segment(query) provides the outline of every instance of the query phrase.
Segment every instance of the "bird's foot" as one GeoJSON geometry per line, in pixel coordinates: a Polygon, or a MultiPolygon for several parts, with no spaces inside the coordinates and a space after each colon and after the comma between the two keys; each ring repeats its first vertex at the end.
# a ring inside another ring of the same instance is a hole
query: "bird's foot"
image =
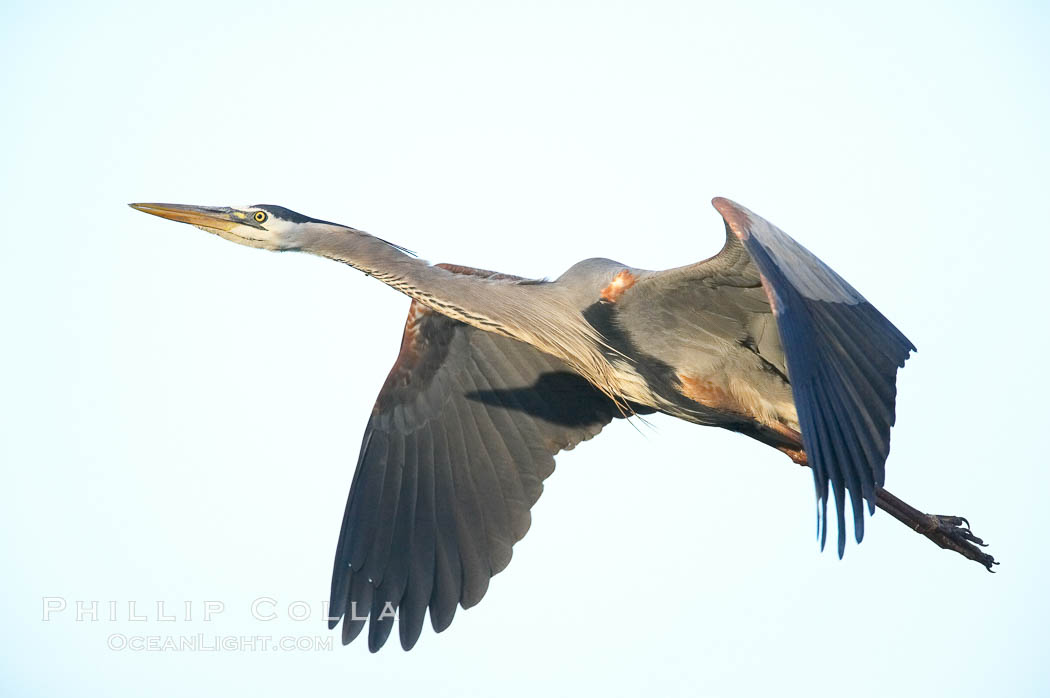
{"type": "Polygon", "coordinates": [[[983,565],[991,573],[993,566],[999,564],[991,555],[982,551],[980,547],[985,547],[983,540],[974,535],[970,529],[969,523],[964,517],[931,515],[918,510],[884,489],[880,487],[877,491],[877,506],[913,530],[922,534],[943,549],[951,550],[983,565]]]}
{"type": "Polygon", "coordinates": [[[916,526],[916,530],[924,534],[942,548],[956,551],[964,556],[985,566],[989,572],[994,572],[992,567],[999,564],[992,556],[979,548],[988,546],[982,539],[974,535],[966,518],[958,516],[932,515],[927,514],[926,521],[916,526]]]}

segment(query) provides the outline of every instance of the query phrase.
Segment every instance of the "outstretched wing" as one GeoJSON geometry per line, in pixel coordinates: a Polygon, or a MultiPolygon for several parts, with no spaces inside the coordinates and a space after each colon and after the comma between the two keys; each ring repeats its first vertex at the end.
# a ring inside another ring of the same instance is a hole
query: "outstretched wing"
{"type": "MultiPolygon", "coordinates": [[[[485,595],[490,578],[509,564],[512,545],[524,536],[530,525],[530,513],[555,465],[553,455],[597,434],[618,412],[614,404],[559,360],[520,342],[478,330],[412,302],[400,353],[379,395],[365,432],[336,551],[330,606],[331,628],[343,618],[343,644],[353,641],[370,617],[369,647],[374,653],[387,641],[397,610],[401,645],[408,651],[419,637],[427,607],[436,632],[449,627],[458,604],[468,609],[485,595]]],[[[488,272],[452,267],[455,272],[491,276],[488,272]]]]}
{"type": "Polygon", "coordinates": [[[835,495],[838,526],[838,552],[841,557],[845,542],[845,490],[849,491],[857,541],[863,537],[863,498],[873,514],[876,503],[875,488],[884,484],[891,428],[895,420],[896,374],[915,347],[901,332],[832,269],[781,230],[744,208],[724,198],[715,198],[712,203],[726,221],[728,248],[735,239],[744,247],[758,270],[779,330],[808,461],[812,468],[820,512],[822,547],[827,533],[826,520],[829,484],[835,495]]]}
{"type": "MultiPolygon", "coordinates": [[[[879,312],[833,270],[782,231],[746,209],[724,198],[712,200],[726,222],[726,242],[719,254],[700,263],[649,275],[634,288],[635,302],[648,300],[648,307],[670,307],[700,324],[704,332],[750,349],[761,358],[764,369],[750,376],[767,380],[766,397],[774,391],[779,382],[770,374],[786,371],[807,461],[812,468],[818,502],[818,520],[822,548],[826,539],[829,485],[835,496],[838,525],[838,552],[841,557],[845,543],[845,492],[849,492],[857,542],[863,538],[863,500],[874,513],[876,489],[884,484],[891,429],[895,419],[896,373],[916,347],[879,312]],[[767,329],[771,323],[777,328],[773,338],[767,329]],[[663,301],[653,302],[653,294],[662,294],[663,301]]],[[[624,312],[638,312],[624,298],[624,312]]]]}

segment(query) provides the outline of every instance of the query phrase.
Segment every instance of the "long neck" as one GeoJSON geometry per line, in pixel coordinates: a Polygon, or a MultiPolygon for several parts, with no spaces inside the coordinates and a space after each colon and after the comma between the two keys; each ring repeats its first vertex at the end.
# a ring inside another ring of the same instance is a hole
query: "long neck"
{"type": "Polygon", "coordinates": [[[614,388],[613,370],[601,350],[603,340],[575,308],[568,304],[551,284],[528,284],[453,273],[406,254],[382,240],[358,230],[328,224],[311,224],[306,226],[294,249],[345,263],[402,292],[438,312],[483,330],[517,339],[564,360],[612,398],[619,392],[614,388]]]}
{"type": "Polygon", "coordinates": [[[441,313],[485,330],[516,337],[520,332],[515,325],[513,311],[522,294],[511,285],[458,275],[406,254],[385,241],[358,230],[332,225],[310,224],[298,242],[296,249],[347,264],[415,299],[441,313]]]}

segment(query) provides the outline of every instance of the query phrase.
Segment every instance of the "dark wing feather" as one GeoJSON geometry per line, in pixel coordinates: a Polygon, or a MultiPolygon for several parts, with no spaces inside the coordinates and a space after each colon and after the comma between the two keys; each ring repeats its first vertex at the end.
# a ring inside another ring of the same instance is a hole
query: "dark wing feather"
{"type": "MultiPolygon", "coordinates": [[[[397,610],[401,645],[407,650],[417,642],[428,606],[434,631],[441,632],[451,624],[457,605],[467,608],[479,602],[487,590],[489,578],[510,563],[512,545],[524,536],[531,522],[530,508],[540,496],[545,478],[554,470],[554,454],[595,435],[619,413],[615,405],[560,361],[517,341],[480,331],[412,303],[400,354],[382,389],[366,429],[336,552],[330,606],[331,628],[342,618],[344,644],[356,638],[369,618],[368,647],[375,652],[386,642],[395,621],[390,609],[397,610]]],[[[491,274],[454,267],[458,273],[491,274]]]]}
{"type": "Polygon", "coordinates": [[[699,265],[717,269],[728,260],[738,260],[742,249],[757,269],[776,319],[808,461],[812,467],[819,508],[819,523],[822,547],[827,534],[826,513],[830,487],[835,496],[838,524],[838,552],[841,557],[845,543],[845,491],[849,492],[857,542],[863,537],[863,498],[874,513],[876,488],[884,484],[885,462],[889,452],[890,429],[895,420],[896,374],[915,347],[898,329],[827,265],[776,227],[746,209],[726,199],[717,198],[712,202],[726,220],[727,242],[721,254],[699,265]]]}

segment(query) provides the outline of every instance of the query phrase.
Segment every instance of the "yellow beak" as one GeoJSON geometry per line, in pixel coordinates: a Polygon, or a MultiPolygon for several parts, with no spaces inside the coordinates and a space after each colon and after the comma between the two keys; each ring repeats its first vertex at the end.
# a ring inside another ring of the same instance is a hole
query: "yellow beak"
{"type": "Polygon", "coordinates": [[[131,203],[131,208],[156,216],[201,227],[212,230],[229,232],[246,223],[247,215],[240,211],[226,207],[215,207],[152,203],[131,203]]]}

